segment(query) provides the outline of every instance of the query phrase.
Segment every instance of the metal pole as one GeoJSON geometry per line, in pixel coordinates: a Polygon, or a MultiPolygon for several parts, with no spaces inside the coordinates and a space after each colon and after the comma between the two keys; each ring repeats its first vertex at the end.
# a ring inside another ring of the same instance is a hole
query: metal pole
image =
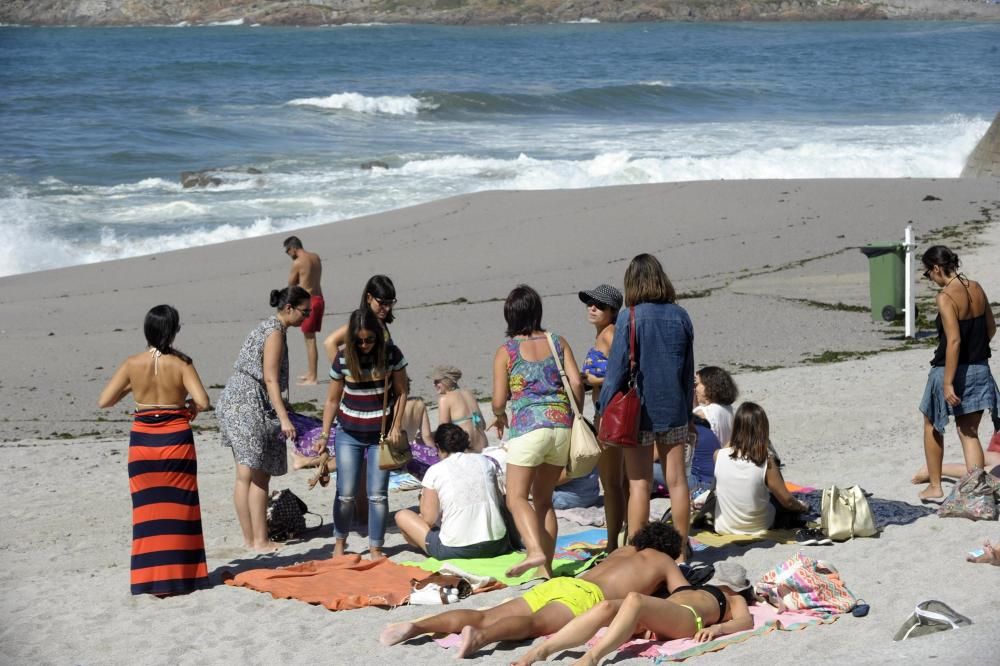
{"type": "Polygon", "coordinates": [[[905,337],[911,338],[915,337],[915,304],[913,264],[915,242],[912,231],[912,222],[909,222],[905,230],[904,240],[905,260],[905,304],[904,311],[905,337]]]}

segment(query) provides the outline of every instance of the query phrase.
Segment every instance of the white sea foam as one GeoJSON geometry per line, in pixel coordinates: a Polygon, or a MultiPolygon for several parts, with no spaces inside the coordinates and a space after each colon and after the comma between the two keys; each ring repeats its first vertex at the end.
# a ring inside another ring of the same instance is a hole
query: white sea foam
{"type": "Polygon", "coordinates": [[[640,81],[639,85],[645,86],[658,87],[673,87],[672,83],[668,81],[658,80],[649,80],[647,81],[640,81]]]}
{"type": "Polygon", "coordinates": [[[237,26],[242,26],[245,22],[245,18],[239,18],[226,21],[208,22],[210,23],[202,24],[208,27],[237,26]]]}
{"type": "Polygon", "coordinates": [[[320,98],[303,98],[290,100],[287,104],[294,106],[307,106],[333,110],[344,110],[367,114],[404,115],[415,115],[421,110],[434,110],[438,105],[426,102],[409,95],[403,96],[378,96],[372,97],[352,92],[343,92],[320,98]]]}
{"type": "Polygon", "coordinates": [[[579,19],[566,21],[563,23],[570,24],[599,24],[602,22],[598,19],[592,18],[581,18],[579,19]]]}
{"type": "Polygon", "coordinates": [[[72,185],[55,178],[42,179],[35,187],[8,188],[0,193],[0,237],[11,239],[30,237],[37,251],[25,255],[17,243],[0,244],[0,276],[226,241],[319,224],[419,203],[451,195],[494,189],[530,190],[715,179],[895,177],[955,177],[989,123],[984,119],[958,116],[936,123],[895,126],[820,126],[803,123],[707,123],[669,127],[631,127],[615,134],[598,125],[539,127],[536,134],[483,131],[483,153],[403,154],[391,156],[396,168],[363,171],[352,159],[334,164],[313,163],[255,176],[223,171],[224,186],[183,190],[179,182],[156,178],[108,186],[72,185]],[[524,149],[537,144],[544,152],[524,149]]]}

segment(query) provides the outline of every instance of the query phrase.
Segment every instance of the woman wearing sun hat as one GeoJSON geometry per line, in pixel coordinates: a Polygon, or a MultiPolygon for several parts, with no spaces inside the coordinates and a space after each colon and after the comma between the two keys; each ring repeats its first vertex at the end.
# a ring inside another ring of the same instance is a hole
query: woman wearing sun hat
{"type": "Polygon", "coordinates": [[[667,572],[669,598],[665,599],[632,592],[623,600],[605,600],[571,621],[555,634],[516,661],[514,665],[523,665],[545,660],[550,655],[585,644],[603,627],[609,627],[578,663],[596,664],[638,633],[649,631],[657,641],[692,637],[699,642],[712,640],[722,635],[748,630],[754,626],[748,605],[754,601],[753,591],[744,567],[736,562],[723,561],[715,564],[715,574],[706,585],[689,585],[676,564],[667,572]]]}
{"type": "MultiPolygon", "coordinates": [[[[624,511],[624,480],[621,454],[619,450],[609,450],[602,454],[595,472],[577,479],[569,479],[564,470],[553,497],[556,509],[596,506],[598,502],[600,493],[599,479],[605,490],[605,510],[608,533],[617,536],[621,529],[624,511]]],[[[579,299],[586,307],[587,321],[596,328],[594,344],[587,353],[581,371],[585,389],[591,390],[594,400],[599,395],[607,369],[607,358],[614,336],[616,319],[623,302],[623,296],[619,290],[607,284],[601,284],[591,289],[578,292],[579,299]]],[[[616,544],[616,540],[609,538],[608,544],[616,544]]]]}

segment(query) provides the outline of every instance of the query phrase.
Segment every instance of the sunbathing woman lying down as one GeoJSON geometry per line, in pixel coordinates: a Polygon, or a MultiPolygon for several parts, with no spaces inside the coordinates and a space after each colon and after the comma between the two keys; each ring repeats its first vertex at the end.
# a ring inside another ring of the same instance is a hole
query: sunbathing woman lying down
{"type": "MultiPolygon", "coordinates": [[[[469,610],[453,610],[413,622],[398,623],[387,626],[379,637],[383,645],[393,645],[426,633],[462,633],[457,657],[462,658],[470,656],[486,645],[503,640],[520,640],[552,634],[606,599],[622,600],[630,593],[649,594],[661,588],[678,589],[687,583],[675,562],[681,550],[680,536],[672,526],[657,522],[645,525],[635,533],[629,546],[618,548],[603,561],[577,578],[562,577],[549,580],[532,588],[522,596],[485,611],[469,610]]],[[[703,613],[708,613],[707,603],[697,602],[703,613]]],[[[587,637],[603,624],[598,624],[587,637]]]]}
{"type": "MultiPolygon", "coordinates": [[[[700,642],[711,640],[721,635],[751,629],[754,623],[748,608],[748,600],[752,600],[752,591],[744,568],[737,563],[721,562],[715,565],[715,575],[709,583],[697,586],[687,585],[678,568],[677,572],[683,584],[670,586],[670,598],[664,599],[633,592],[623,600],[603,601],[586,613],[577,617],[548,639],[535,647],[515,662],[513,666],[526,666],[546,659],[552,654],[584,644],[597,634],[601,627],[608,626],[607,630],[588,652],[574,664],[596,664],[631,638],[644,635],[661,640],[692,638],[700,642]]],[[[677,576],[670,576],[670,580],[677,580],[677,576]]]]}

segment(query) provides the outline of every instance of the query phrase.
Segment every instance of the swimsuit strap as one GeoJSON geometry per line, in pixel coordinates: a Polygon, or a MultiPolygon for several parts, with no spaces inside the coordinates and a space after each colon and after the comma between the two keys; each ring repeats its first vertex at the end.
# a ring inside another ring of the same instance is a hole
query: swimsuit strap
{"type": "Polygon", "coordinates": [[[162,356],[162,352],[154,347],[150,347],[149,351],[154,362],[154,376],[158,374],[158,359],[162,356]]]}
{"type": "Polygon", "coordinates": [[[721,622],[725,616],[728,603],[724,592],[714,585],[705,584],[703,585],[687,585],[676,588],[670,593],[672,595],[682,591],[704,591],[710,593],[719,605],[719,618],[718,622],[721,622]]]}
{"type": "Polygon", "coordinates": [[[704,628],[704,624],[703,620],[696,610],[692,607],[688,605],[682,604],[678,604],[681,606],[688,609],[693,615],[695,620],[696,626],[696,633],[700,631],[704,628]]]}
{"type": "Polygon", "coordinates": [[[185,409],[185,407],[180,405],[151,404],[135,402],[137,409],[141,408],[146,409],[185,409]]]}

